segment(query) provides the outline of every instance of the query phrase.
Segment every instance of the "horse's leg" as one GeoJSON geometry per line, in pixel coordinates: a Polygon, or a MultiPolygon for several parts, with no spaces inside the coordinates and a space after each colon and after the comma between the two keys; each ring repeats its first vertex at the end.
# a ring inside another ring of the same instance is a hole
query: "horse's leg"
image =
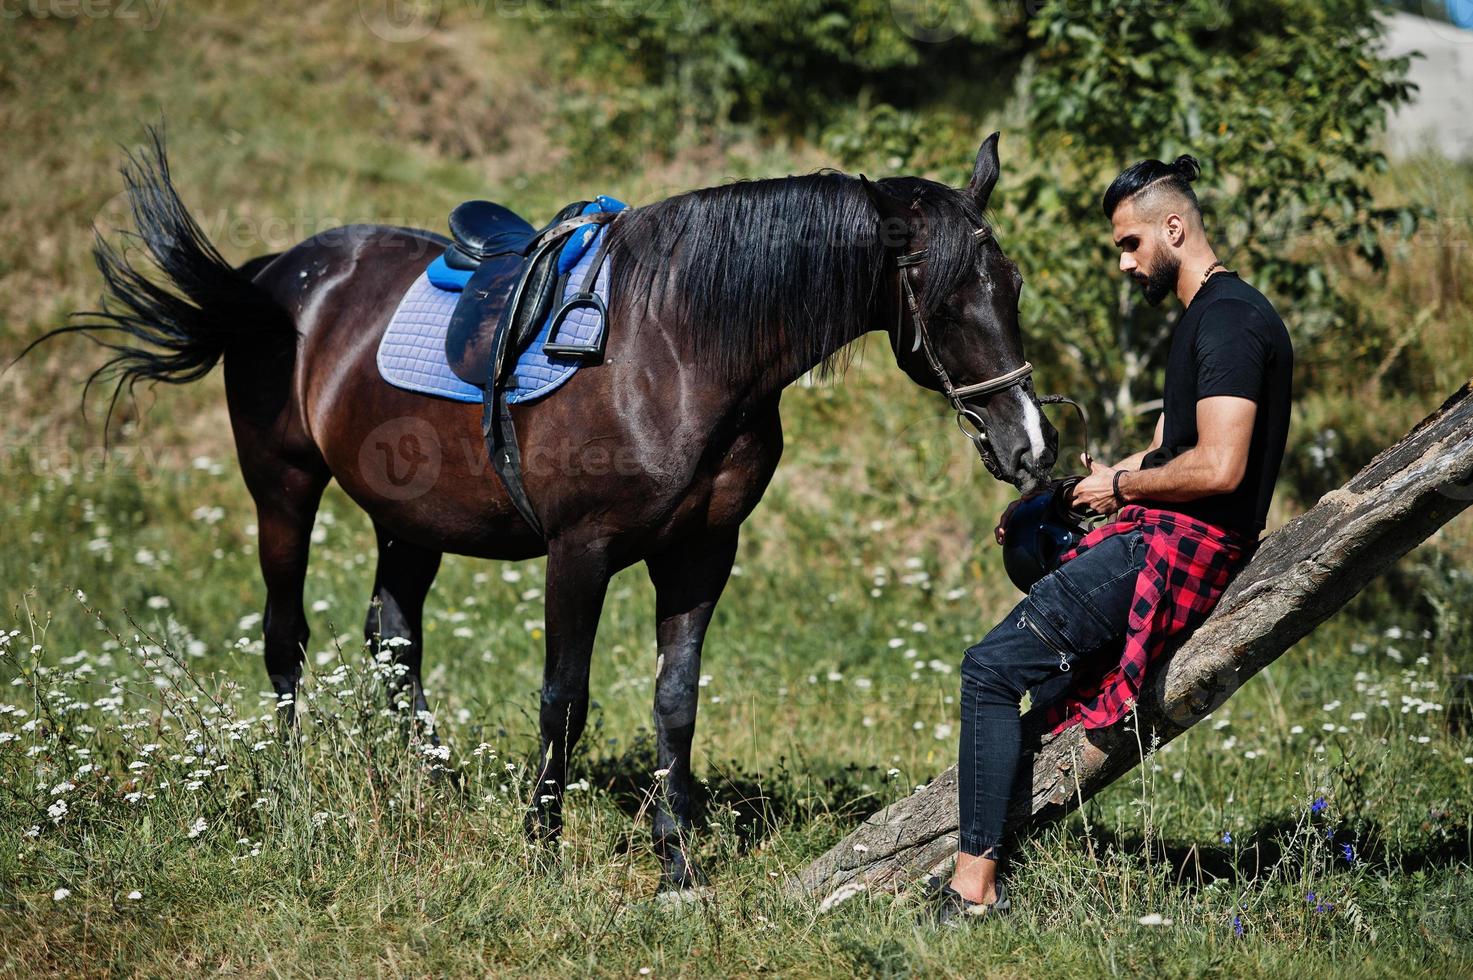
{"type": "Polygon", "coordinates": [[[645,559],[656,593],[658,655],[653,718],[657,736],[657,765],[665,774],[657,791],[653,825],[654,846],[662,864],[662,888],[685,888],[702,882],[688,849],[691,823],[691,750],[698,707],[702,644],[717,602],[728,579],[736,551],[738,532],[733,528],[719,536],[702,538],[645,559]]]}
{"type": "Polygon", "coordinates": [[[259,559],[267,594],[263,628],[265,665],[285,720],[294,722],[296,689],[310,632],[303,605],[303,589],[313,524],[321,495],[331,476],[324,467],[299,467],[279,461],[270,483],[247,480],[257,504],[259,559]]]}
{"type": "Polygon", "coordinates": [[[540,709],[540,754],[532,769],[537,774],[528,815],[528,830],[537,838],[554,839],[562,828],[562,798],[566,780],[567,759],[584,730],[589,702],[589,671],[595,636],[611,572],[608,552],[602,542],[570,541],[563,539],[549,544],[545,606],[546,650],[540,709]]]}
{"type": "Polygon", "coordinates": [[[433,744],[439,745],[438,735],[429,719],[428,706],[421,681],[423,604],[440,564],[442,553],[395,537],[375,523],[378,553],[372,601],[365,622],[365,637],[372,651],[377,638],[377,649],[390,651],[394,664],[404,670],[388,679],[388,695],[391,706],[402,705],[412,711],[412,718],[427,731],[433,744]]]}

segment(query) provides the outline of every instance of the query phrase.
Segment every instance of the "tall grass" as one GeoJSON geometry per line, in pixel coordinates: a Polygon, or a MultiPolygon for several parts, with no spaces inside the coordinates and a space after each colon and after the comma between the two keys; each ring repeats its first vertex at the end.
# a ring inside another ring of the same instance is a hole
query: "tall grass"
{"type": "MultiPolygon", "coordinates": [[[[1142,748],[1146,763],[1064,825],[1029,842],[1015,867],[1019,912],[1006,928],[953,937],[922,926],[913,900],[862,896],[824,914],[784,893],[785,880],[865,811],[901,796],[950,757],[953,675],[921,659],[942,644],[885,622],[846,632],[858,653],[816,668],[776,646],[736,640],[729,622],[714,641],[713,676],[701,690],[705,804],[696,842],[715,887],[688,905],[652,901],[657,872],[641,818],[660,782],[647,744],[635,736],[648,697],[646,664],[619,663],[599,689],[598,722],[575,768],[567,836],[551,850],[523,838],[534,691],[516,668],[498,675],[442,637],[431,683],[442,749],[419,738],[383,702],[392,651],[334,637],[314,652],[300,699],[301,727],[283,731],[254,663],[255,627],[248,613],[234,643],[203,642],[164,604],[115,628],[81,595],[47,622],[28,599],[3,643],[11,694],[0,711],[3,920],[8,969],[172,971],[188,964],[246,972],[485,971],[520,965],[534,973],[737,972],[947,972],[980,962],[1030,975],[1043,959],[1058,973],[1214,971],[1264,975],[1366,959],[1367,972],[1414,968],[1454,975],[1466,969],[1473,919],[1466,911],[1472,746],[1450,642],[1467,636],[1440,619],[1377,630],[1347,622],[1323,631],[1177,744],[1142,748]],[[58,645],[63,621],[90,622],[87,646],[58,645]]],[[[484,623],[514,619],[524,581],[482,584],[484,623]]],[[[768,623],[794,610],[769,597],[746,596],[728,613],[768,623]]],[[[1448,569],[1438,581],[1441,609],[1462,609],[1469,596],[1467,577],[1448,569]]],[[[883,610],[914,606],[922,589],[886,586],[883,610]]],[[[617,640],[638,630],[614,617],[617,640]]]]}

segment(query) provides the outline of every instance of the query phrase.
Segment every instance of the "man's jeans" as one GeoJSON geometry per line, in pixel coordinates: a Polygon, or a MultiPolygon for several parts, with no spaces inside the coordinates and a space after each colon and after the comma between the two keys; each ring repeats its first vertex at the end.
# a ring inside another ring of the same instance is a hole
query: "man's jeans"
{"type": "Polygon", "coordinates": [[[1119,660],[1138,571],[1145,565],[1146,545],[1139,529],[1109,538],[1039,580],[1028,594],[981,642],[967,649],[962,664],[959,769],[960,851],[969,854],[1000,858],[1004,824],[1021,750],[1020,704],[1024,693],[1033,689],[1035,702],[1046,705],[1067,692],[1080,671],[1097,677],[1119,660]]]}

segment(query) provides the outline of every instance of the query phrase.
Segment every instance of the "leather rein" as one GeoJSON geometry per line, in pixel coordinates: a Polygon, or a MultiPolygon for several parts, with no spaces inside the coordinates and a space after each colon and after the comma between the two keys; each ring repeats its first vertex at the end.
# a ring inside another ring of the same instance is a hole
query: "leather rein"
{"type": "MultiPolygon", "coordinates": [[[[927,248],[897,256],[896,263],[902,296],[891,345],[898,356],[900,351],[900,339],[906,311],[910,313],[915,336],[910,352],[921,349],[942,387],[942,391],[955,411],[958,428],[973,444],[988,471],[997,479],[1007,481],[992,449],[986,419],[978,411],[964,404],[964,398],[993,394],[1018,385],[1039,404],[1069,404],[1079,412],[1085,431],[1085,452],[1090,457],[1087,412],[1077,401],[1061,395],[1036,395],[1031,380],[1033,365],[1026,360],[1019,366],[986,380],[961,386],[955,384],[935,353],[927,328],[925,314],[918,301],[911,274],[927,261],[927,248]]],[[[991,230],[985,226],[974,230],[973,237],[980,241],[990,238],[991,230]]]]}

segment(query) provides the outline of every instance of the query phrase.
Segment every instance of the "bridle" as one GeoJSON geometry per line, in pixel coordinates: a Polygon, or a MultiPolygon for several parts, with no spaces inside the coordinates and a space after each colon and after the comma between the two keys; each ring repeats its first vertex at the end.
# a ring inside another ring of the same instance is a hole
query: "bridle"
{"type": "MultiPolygon", "coordinates": [[[[937,356],[927,329],[925,313],[918,301],[911,274],[927,261],[928,248],[897,256],[896,263],[902,299],[898,305],[896,322],[891,344],[898,358],[900,354],[900,340],[906,311],[909,310],[915,338],[909,351],[922,350],[945,395],[955,412],[958,428],[972,442],[989,473],[998,480],[1005,481],[1005,476],[993,450],[984,415],[963,403],[964,398],[994,394],[1017,385],[1037,404],[1070,404],[1079,412],[1085,428],[1085,447],[1088,456],[1088,417],[1082,405],[1063,395],[1036,395],[1031,377],[1034,366],[1026,360],[1019,366],[986,380],[960,386],[956,386],[937,356]]],[[[983,225],[972,232],[976,240],[983,241],[990,237],[991,229],[983,225]]]]}

